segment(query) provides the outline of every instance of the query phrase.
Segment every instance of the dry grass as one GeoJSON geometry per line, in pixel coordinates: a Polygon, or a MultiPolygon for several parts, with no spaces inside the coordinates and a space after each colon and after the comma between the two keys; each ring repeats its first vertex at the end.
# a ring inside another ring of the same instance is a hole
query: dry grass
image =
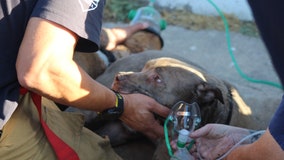
{"type": "MultiPolygon", "coordinates": [[[[167,21],[167,23],[171,25],[175,25],[183,27],[187,29],[196,30],[209,29],[220,30],[224,30],[224,24],[221,17],[211,16],[207,16],[194,14],[187,10],[171,10],[160,8],[158,10],[161,14],[163,18],[167,21]]],[[[127,6],[122,3],[124,1],[120,1],[120,4],[113,3],[114,6],[107,5],[104,12],[104,21],[118,22],[116,21],[128,22],[127,16],[128,12],[132,6],[130,5],[127,6]]],[[[230,31],[239,32],[245,35],[252,36],[259,36],[258,31],[254,22],[245,21],[241,21],[237,18],[231,15],[225,15],[229,25],[230,31]]],[[[139,1],[131,4],[134,6],[141,5],[141,1],[138,5],[139,1]]]]}

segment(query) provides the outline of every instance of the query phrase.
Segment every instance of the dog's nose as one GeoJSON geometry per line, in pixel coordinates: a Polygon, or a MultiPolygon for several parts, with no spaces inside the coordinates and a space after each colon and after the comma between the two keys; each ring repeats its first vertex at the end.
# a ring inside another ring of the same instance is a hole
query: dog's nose
{"type": "Polygon", "coordinates": [[[118,73],[115,78],[116,81],[121,81],[125,79],[125,77],[123,73],[118,73]]]}

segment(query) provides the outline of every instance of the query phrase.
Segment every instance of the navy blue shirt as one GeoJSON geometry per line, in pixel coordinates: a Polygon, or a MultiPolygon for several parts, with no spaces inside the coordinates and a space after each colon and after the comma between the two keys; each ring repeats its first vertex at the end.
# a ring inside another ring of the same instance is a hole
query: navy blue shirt
{"type": "Polygon", "coordinates": [[[278,108],[278,109],[274,115],[271,121],[269,126],[269,130],[274,138],[281,147],[283,151],[284,149],[284,128],[283,124],[284,120],[284,97],[283,95],[281,103],[278,108]]]}
{"type": "Polygon", "coordinates": [[[99,40],[102,22],[103,8],[105,4],[105,0],[94,0],[90,1],[80,0],[0,0],[0,76],[1,74],[0,83],[0,131],[10,117],[14,110],[16,109],[19,96],[19,84],[17,78],[15,64],[18,52],[26,27],[28,20],[32,17],[40,17],[57,23],[71,30],[80,37],[76,49],[82,51],[92,52],[97,50],[99,45],[99,40]]]}
{"type": "MultiPolygon", "coordinates": [[[[257,25],[259,29],[263,40],[268,50],[272,60],[275,69],[281,81],[282,85],[284,84],[284,44],[283,46],[284,38],[284,31],[283,33],[284,25],[284,13],[283,15],[284,7],[284,0],[248,0],[249,3],[252,9],[253,14],[257,25]]],[[[272,135],[279,145],[281,146],[282,150],[284,150],[284,124],[283,126],[284,120],[284,100],[282,97],[282,101],[278,108],[269,125],[269,129],[272,135]]]]}

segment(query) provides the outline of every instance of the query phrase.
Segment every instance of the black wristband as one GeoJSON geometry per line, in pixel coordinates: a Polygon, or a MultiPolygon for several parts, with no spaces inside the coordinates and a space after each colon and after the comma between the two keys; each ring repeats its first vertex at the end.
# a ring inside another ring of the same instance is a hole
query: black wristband
{"type": "Polygon", "coordinates": [[[116,102],[115,107],[120,108],[121,108],[122,112],[124,109],[124,100],[122,96],[117,92],[113,90],[114,94],[115,92],[116,98],[116,102]]]}
{"type": "Polygon", "coordinates": [[[112,108],[107,109],[97,115],[102,119],[107,120],[115,120],[119,118],[123,113],[124,109],[124,102],[123,98],[118,92],[114,91],[115,95],[116,95],[116,99],[115,106],[112,108]]]}

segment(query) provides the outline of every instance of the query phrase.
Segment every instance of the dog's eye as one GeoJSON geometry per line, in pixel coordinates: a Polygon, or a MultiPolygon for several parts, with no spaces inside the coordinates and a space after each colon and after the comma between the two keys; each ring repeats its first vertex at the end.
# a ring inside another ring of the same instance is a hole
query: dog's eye
{"type": "Polygon", "coordinates": [[[162,81],[158,75],[156,75],[155,74],[154,79],[157,83],[161,83],[162,81]]]}

